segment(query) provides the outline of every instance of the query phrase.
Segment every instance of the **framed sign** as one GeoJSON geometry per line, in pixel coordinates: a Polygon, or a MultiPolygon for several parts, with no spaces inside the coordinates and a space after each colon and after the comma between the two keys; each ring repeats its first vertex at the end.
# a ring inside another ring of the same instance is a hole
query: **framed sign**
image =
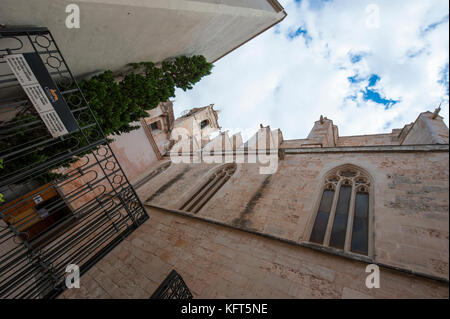
{"type": "Polygon", "coordinates": [[[33,52],[31,53],[15,54],[7,55],[5,58],[9,66],[14,74],[49,131],[54,138],[79,130],[78,125],[59,90],[41,59],[38,53],[33,52]]]}

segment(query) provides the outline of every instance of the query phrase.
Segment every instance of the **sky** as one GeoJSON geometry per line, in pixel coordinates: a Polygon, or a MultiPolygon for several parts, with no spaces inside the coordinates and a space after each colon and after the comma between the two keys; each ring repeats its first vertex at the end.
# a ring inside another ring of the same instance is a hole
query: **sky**
{"type": "Polygon", "coordinates": [[[332,120],[339,128],[339,136],[385,133],[414,121],[420,112],[433,111],[442,102],[440,115],[449,126],[449,0],[383,0],[280,0],[288,15],[282,22],[216,62],[211,75],[204,78],[190,91],[176,90],[174,101],[175,116],[179,116],[184,110],[214,104],[219,111],[219,124],[231,134],[241,131],[244,141],[259,128],[259,124],[281,129],[284,139],[305,139],[314,124],[322,115],[332,120]]]}

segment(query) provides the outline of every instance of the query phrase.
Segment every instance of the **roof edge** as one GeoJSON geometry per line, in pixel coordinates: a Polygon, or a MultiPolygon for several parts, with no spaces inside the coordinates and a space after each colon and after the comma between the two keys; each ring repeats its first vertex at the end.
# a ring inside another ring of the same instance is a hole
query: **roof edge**
{"type": "Polygon", "coordinates": [[[284,10],[284,9],[280,3],[276,0],[267,0],[271,6],[275,9],[277,13],[284,10]]]}
{"type": "MultiPolygon", "coordinates": [[[[213,63],[214,63],[230,53],[242,46],[251,40],[255,38],[261,34],[268,30],[277,24],[284,20],[287,15],[287,14],[284,10],[284,9],[280,4],[281,10],[281,11],[276,12],[278,13],[283,12],[284,13],[283,17],[256,34],[251,37],[235,47],[225,53],[212,61],[210,62],[213,63]]],[[[269,2],[274,1],[279,5],[278,1],[274,0],[268,0],[269,2]]]]}

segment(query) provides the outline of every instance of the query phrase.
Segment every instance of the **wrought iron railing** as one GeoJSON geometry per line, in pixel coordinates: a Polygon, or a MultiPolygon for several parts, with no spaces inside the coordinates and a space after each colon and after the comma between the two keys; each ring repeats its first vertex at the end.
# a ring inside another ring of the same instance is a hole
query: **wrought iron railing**
{"type": "Polygon", "coordinates": [[[71,263],[80,267],[81,275],[148,218],[142,205],[110,147],[98,123],[78,86],[51,33],[45,28],[10,29],[0,28],[0,157],[4,166],[0,170],[0,192],[5,200],[0,203],[0,298],[44,298],[55,297],[65,289],[66,267],[71,263]],[[12,55],[29,53],[39,58],[58,89],[51,92],[56,99],[62,98],[76,123],[76,129],[57,137],[50,133],[19,81],[7,61],[12,55]]]}
{"type": "Polygon", "coordinates": [[[181,276],[173,269],[165,279],[155,291],[149,299],[193,299],[193,296],[181,276]]]}

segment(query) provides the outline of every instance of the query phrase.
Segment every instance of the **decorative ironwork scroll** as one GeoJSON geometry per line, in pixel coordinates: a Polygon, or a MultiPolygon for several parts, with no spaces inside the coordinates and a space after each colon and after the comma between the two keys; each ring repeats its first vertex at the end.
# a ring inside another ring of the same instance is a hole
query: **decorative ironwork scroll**
{"type": "Polygon", "coordinates": [[[170,273],[161,284],[155,291],[149,299],[193,299],[193,296],[181,276],[173,269],[170,273]]]}
{"type": "Polygon", "coordinates": [[[0,28],[0,159],[3,166],[0,170],[0,192],[4,200],[0,202],[0,298],[55,298],[65,289],[66,267],[70,264],[77,264],[82,275],[129,234],[147,220],[148,216],[110,147],[101,129],[50,32],[45,28],[26,28],[16,29],[0,28]],[[76,121],[77,129],[62,130],[60,134],[52,133],[36,104],[41,102],[29,94],[40,94],[36,91],[27,92],[16,76],[20,69],[13,71],[11,64],[15,57],[34,57],[32,62],[45,67],[44,71],[48,85],[41,88],[45,95],[39,97],[42,103],[49,105],[47,98],[53,102],[62,99],[72,122],[76,121]]]}

